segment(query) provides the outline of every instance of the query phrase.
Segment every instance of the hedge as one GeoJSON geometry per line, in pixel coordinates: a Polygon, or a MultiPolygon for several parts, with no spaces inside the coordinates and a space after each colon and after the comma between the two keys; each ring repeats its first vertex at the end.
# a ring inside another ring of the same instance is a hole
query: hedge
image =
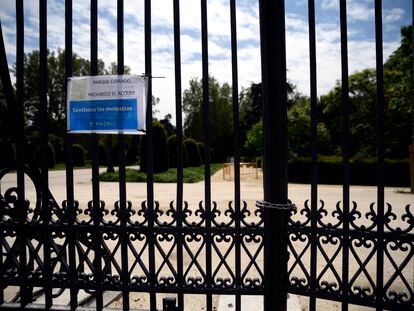
{"type": "MultiPolygon", "coordinates": [[[[168,147],[169,163],[169,167],[172,168],[177,168],[177,139],[175,134],[170,136],[169,136],[167,140],[168,147]]],[[[187,152],[186,145],[183,144],[183,166],[184,168],[188,167],[188,156],[187,152]]]]}
{"type": "Polygon", "coordinates": [[[129,165],[133,165],[137,163],[138,159],[139,144],[140,140],[140,136],[136,135],[132,137],[130,144],[127,149],[126,154],[126,164],[129,165]]]}
{"type": "MultiPolygon", "coordinates": [[[[376,158],[354,158],[350,160],[350,183],[353,185],[377,185],[378,175],[378,170],[376,158]]],[[[343,166],[341,157],[333,156],[327,157],[321,155],[318,159],[318,184],[343,184],[343,166]]],[[[405,159],[400,160],[390,159],[385,159],[384,168],[385,186],[406,187],[410,186],[409,173],[409,162],[405,159]]],[[[311,158],[299,157],[289,161],[288,166],[288,178],[289,182],[300,183],[311,183],[311,158]]]]}
{"type": "Polygon", "coordinates": [[[73,147],[73,165],[75,166],[79,166],[81,167],[85,165],[85,153],[84,149],[81,145],[77,144],[74,144],[73,147]]]}
{"type": "Polygon", "coordinates": [[[171,168],[176,168],[177,166],[177,140],[176,135],[170,135],[167,140],[168,148],[169,166],[171,168]]]}
{"type": "MultiPolygon", "coordinates": [[[[49,142],[48,141],[46,152],[46,159],[48,168],[54,168],[56,164],[56,160],[55,153],[53,145],[49,142]]],[[[39,146],[36,151],[35,159],[36,165],[38,165],[40,167],[42,163],[42,151],[41,146],[39,146]]]]}
{"type": "Polygon", "coordinates": [[[99,143],[98,147],[99,161],[99,165],[100,165],[104,166],[108,164],[107,157],[107,151],[104,144],[103,143],[99,143]]]}
{"type": "MultiPolygon", "coordinates": [[[[166,130],[165,132],[164,126],[157,121],[153,121],[152,125],[153,145],[153,172],[156,173],[164,172],[168,170],[168,152],[166,130]]],[[[147,172],[147,135],[144,135],[140,141],[140,170],[143,172],[147,172]]]]}
{"type": "Polygon", "coordinates": [[[192,139],[185,139],[183,143],[184,143],[187,152],[188,158],[188,166],[191,167],[197,167],[201,165],[202,163],[199,149],[196,141],[192,139]]]}
{"type": "Polygon", "coordinates": [[[55,158],[57,163],[61,163],[65,161],[64,141],[63,138],[62,138],[58,136],[52,136],[50,139],[50,143],[51,143],[54,149],[55,154],[55,158]]]}

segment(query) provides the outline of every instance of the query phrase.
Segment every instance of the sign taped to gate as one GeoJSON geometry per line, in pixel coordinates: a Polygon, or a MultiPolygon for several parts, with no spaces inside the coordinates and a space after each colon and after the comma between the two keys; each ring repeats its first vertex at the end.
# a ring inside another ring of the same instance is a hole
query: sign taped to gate
{"type": "Polygon", "coordinates": [[[73,77],[69,78],[67,88],[67,129],[68,133],[95,133],[114,134],[118,133],[133,134],[145,134],[145,124],[148,83],[148,78],[136,75],[107,75],[105,76],[93,76],[73,77]]]}

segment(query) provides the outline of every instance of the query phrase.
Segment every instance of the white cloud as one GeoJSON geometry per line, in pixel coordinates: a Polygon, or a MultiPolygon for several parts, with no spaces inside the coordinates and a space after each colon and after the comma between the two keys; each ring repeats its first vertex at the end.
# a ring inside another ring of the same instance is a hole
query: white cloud
{"type": "MultiPolygon", "coordinates": [[[[152,54],[153,74],[157,76],[165,76],[165,79],[153,79],[153,94],[161,99],[158,118],[168,113],[175,115],[173,14],[172,1],[152,0],[152,54]]],[[[259,13],[257,2],[237,1],[238,72],[240,89],[261,80],[259,13]]],[[[228,0],[208,0],[209,73],[221,82],[231,82],[230,15],[228,0]]],[[[194,77],[200,78],[202,70],[201,55],[201,10],[199,1],[189,0],[180,0],[182,90],[188,87],[188,81],[194,77]]],[[[305,16],[288,13],[286,17],[286,30],[288,78],[298,86],[298,91],[309,94],[309,73],[308,24],[305,16]]],[[[322,94],[330,90],[340,76],[340,38],[339,25],[335,23],[318,22],[316,29],[316,37],[318,80],[318,93],[322,94]]],[[[132,73],[139,74],[145,72],[144,15],[144,0],[125,0],[125,64],[131,67],[132,73]]],[[[99,0],[99,56],[108,65],[116,60],[116,2],[112,0],[99,0]]],[[[89,59],[90,22],[89,1],[73,0],[73,38],[74,52],[85,58],[89,59]]],[[[351,29],[349,35],[349,63],[350,73],[365,68],[375,66],[375,43],[369,40],[356,40],[351,29]]],[[[48,5],[48,47],[53,50],[64,46],[64,0],[49,0],[48,5]]],[[[0,13],[9,61],[14,63],[15,45],[14,0],[2,0],[4,4],[0,13]]],[[[26,52],[38,46],[38,7],[30,0],[25,12],[27,17],[26,26],[26,52]]],[[[369,20],[373,18],[372,3],[349,1],[348,18],[356,20],[369,20]]],[[[395,8],[384,12],[384,22],[391,23],[400,20],[405,13],[402,9],[395,8]]],[[[322,0],[321,7],[328,10],[338,9],[339,0],[322,0]]],[[[388,57],[400,42],[385,42],[384,47],[384,58],[388,57]]]]}
{"type": "Polygon", "coordinates": [[[322,0],[321,5],[322,8],[325,9],[337,9],[339,6],[339,0],[322,0]]]}
{"type": "Polygon", "coordinates": [[[352,20],[366,21],[373,20],[375,15],[375,11],[373,7],[372,8],[373,3],[370,4],[372,5],[368,5],[368,3],[358,2],[350,2],[348,6],[348,10],[347,14],[349,19],[352,20]]]}
{"type": "Polygon", "coordinates": [[[384,18],[384,23],[393,23],[401,20],[403,17],[405,13],[405,12],[403,9],[399,8],[394,8],[390,10],[384,10],[383,15],[386,16],[382,18],[384,18]]]}

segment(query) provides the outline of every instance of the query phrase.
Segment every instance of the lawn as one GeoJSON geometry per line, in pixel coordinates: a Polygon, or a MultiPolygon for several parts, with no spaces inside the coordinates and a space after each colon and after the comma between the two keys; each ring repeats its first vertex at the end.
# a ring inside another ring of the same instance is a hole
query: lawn
{"type": "MultiPolygon", "coordinates": [[[[195,183],[204,180],[204,165],[199,167],[191,167],[185,168],[183,173],[184,177],[184,183],[195,183]]],[[[165,183],[173,183],[177,182],[177,168],[170,168],[168,171],[161,173],[154,174],[154,182],[165,183]]],[[[136,169],[126,169],[126,182],[146,182],[146,174],[136,169]]],[[[99,176],[100,181],[104,181],[111,182],[119,181],[119,175],[117,171],[113,173],[103,173],[99,176]]],[[[211,164],[211,176],[224,166],[221,164],[211,164]]]]}

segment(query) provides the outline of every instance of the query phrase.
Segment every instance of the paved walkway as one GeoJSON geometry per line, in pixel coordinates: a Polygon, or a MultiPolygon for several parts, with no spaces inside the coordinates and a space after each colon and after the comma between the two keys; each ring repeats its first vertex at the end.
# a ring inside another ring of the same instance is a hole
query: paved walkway
{"type": "MultiPolygon", "coordinates": [[[[234,200],[234,182],[223,180],[223,175],[220,170],[212,178],[211,188],[212,200],[216,201],[220,209],[226,209],[230,201],[234,200]]],[[[81,208],[85,208],[92,195],[91,169],[79,169],[74,171],[74,179],[75,199],[79,201],[81,208]]],[[[250,209],[254,207],[255,201],[262,199],[263,194],[261,173],[258,179],[254,175],[244,175],[241,184],[241,192],[242,200],[246,201],[250,209]]],[[[385,200],[393,206],[394,212],[398,215],[402,214],[406,205],[414,203],[414,195],[407,193],[409,189],[385,188],[385,200]]],[[[361,212],[367,212],[371,203],[376,201],[377,192],[376,187],[368,186],[351,186],[351,201],[356,201],[361,212]]],[[[334,185],[318,185],[318,197],[325,202],[325,206],[329,211],[333,211],[338,201],[342,201],[342,186],[334,185]]],[[[58,202],[62,202],[66,196],[65,171],[50,171],[49,176],[50,190],[58,202]]],[[[176,194],[176,184],[154,184],[155,199],[160,202],[161,209],[167,209],[171,201],[175,200],[176,194]]],[[[188,202],[190,207],[196,207],[204,197],[204,181],[193,184],[184,184],[184,199],[188,202]]],[[[310,198],[310,185],[294,184],[289,184],[289,197],[299,208],[304,206],[304,202],[310,198]]],[[[106,207],[111,209],[119,196],[118,183],[102,182],[100,186],[101,200],[106,201],[106,207]]],[[[146,183],[127,183],[127,198],[136,206],[146,199],[146,183]]],[[[16,174],[8,174],[1,182],[0,189],[3,194],[6,189],[16,185],[16,174]]],[[[35,198],[34,185],[27,178],[26,191],[26,198],[33,202],[35,198]]],[[[323,302],[319,305],[318,310],[340,310],[339,304],[323,302]]],[[[134,298],[137,306],[144,305],[144,299],[140,295],[134,298]]],[[[302,308],[306,310],[307,298],[300,297],[299,301],[302,308]]],[[[225,305],[225,301],[216,300],[214,306],[225,305]]],[[[318,260],[318,269],[323,268],[325,264],[322,260],[318,260]]],[[[413,276],[413,268],[411,264],[407,274],[413,276]]],[[[396,220],[395,225],[401,225],[402,221],[396,220]]]]}

